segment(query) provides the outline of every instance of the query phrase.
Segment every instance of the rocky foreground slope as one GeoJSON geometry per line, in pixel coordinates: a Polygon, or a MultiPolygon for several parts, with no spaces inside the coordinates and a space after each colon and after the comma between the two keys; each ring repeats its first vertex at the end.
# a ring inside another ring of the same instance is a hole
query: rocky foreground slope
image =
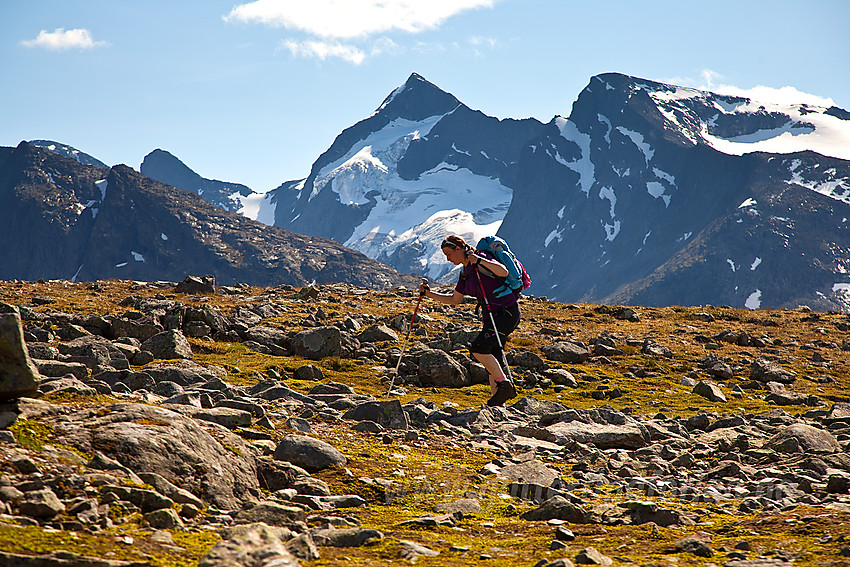
{"type": "Polygon", "coordinates": [[[524,318],[508,350],[520,395],[506,408],[487,408],[483,368],[468,359],[464,346],[478,326],[470,304],[455,309],[424,303],[410,345],[393,376],[416,296],[405,288],[376,292],[343,284],[306,288],[214,287],[210,281],[188,279],[180,284],[105,281],[88,284],[7,282],[0,285],[0,559],[3,565],[409,565],[701,565],[760,566],[848,564],[850,529],[850,404],[847,397],[850,320],[846,315],[799,309],[755,312],[723,308],[627,308],[561,304],[542,299],[522,299],[524,318]]]}

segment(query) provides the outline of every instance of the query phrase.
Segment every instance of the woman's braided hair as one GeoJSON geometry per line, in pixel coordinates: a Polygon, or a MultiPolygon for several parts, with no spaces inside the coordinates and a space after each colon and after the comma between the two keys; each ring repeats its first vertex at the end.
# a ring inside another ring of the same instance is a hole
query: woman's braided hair
{"type": "Polygon", "coordinates": [[[452,247],[450,248],[464,250],[465,254],[468,255],[474,251],[472,247],[466,243],[464,239],[460,236],[456,235],[448,235],[443,241],[440,248],[452,247]]]}

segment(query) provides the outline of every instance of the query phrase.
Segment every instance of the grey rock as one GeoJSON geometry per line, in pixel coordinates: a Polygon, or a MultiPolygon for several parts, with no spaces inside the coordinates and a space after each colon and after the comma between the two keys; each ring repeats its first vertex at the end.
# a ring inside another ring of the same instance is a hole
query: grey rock
{"type": "Polygon", "coordinates": [[[288,462],[284,461],[276,461],[266,457],[257,459],[257,473],[261,487],[273,492],[292,487],[295,482],[304,477],[308,477],[307,471],[288,462]]]}
{"type": "Polygon", "coordinates": [[[144,518],[152,528],[162,530],[180,528],[184,526],[183,522],[175,510],[170,508],[163,508],[148,513],[144,515],[144,518]]]}
{"type": "Polygon", "coordinates": [[[196,419],[212,422],[232,430],[242,427],[250,427],[252,420],[252,414],[248,411],[224,407],[214,407],[216,408],[204,409],[193,412],[192,416],[196,419]]]}
{"type": "Polygon", "coordinates": [[[719,402],[726,403],[727,399],[719,387],[715,384],[703,381],[698,381],[693,389],[693,393],[703,397],[713,402],[719,402]]]}
{"type": "Polygon", "coordinates": [[[673,354],[672,350],[668,347],[659,344],[651,340],[645,340],[641,352],[644,354],[654,356],[660,356],[666,358],[672,358],[673,354]]]}
{"type": "Polygon", "coordinates": [[[547,366],[547,364],[544,359],[535,353],[528,351],[523,351],[513,354],[513,364],[522,368],[541,371],[547,366]]]}
{"type": "Polygon", "coordinates": [[[575,563],[578,565],[597,565],[608,566],[613,565],[613,560],[597,551],[595,548],[590,547],[580,550],[575,557],[575,563]]]}
{"type": "Polygon", "coordinates": [[[25,492],[18,505],[21,514],[36,518],[52,518],[66,511],[65,506],[59,499],[54,492],[47,488],[25,492]]]}
{"type": "Polygon", "coordinates": [[[362,342],[373,342],[394,341],[398,341],[398,334],[388,326],[381,324],[369,326],[358,335],[358,339],[362,342]]]}
{"type": "Polygon", "coordinates": [[[824,423],[831,423],[837,421],[843,421],[850,422],[850,403],[846,402],[836,402],[831,407],[828,414],[824,418],[824,423]]]}
{"type": "Polygon", "coordinates": [[[300,494],[306,495],[325,496],[330,496],[331,493],[328,484],[321,480],[310,476],[302,476],[292,481],[290,487],[295,490],[300,494]]]}
{"type": "Polygon", "coordinates": [[[615,425],[574,421],[572,422],[560,422],[546,427],[554,442],[565,445],[575,442],[581,443],[586,445],[591,444],[600,449],[635,449],[645,446],[647,443],[640,428],[633,424],[615,425]]]}
{"type": "Polygon", "coordinates": [[[33,362],[38,369],[38,372],[44,377],[61,377],[70,374],[79,379],[86,379],[89,375],[89,371],[85,364],[77,362],[67,362],[55,360],[47,360],[33,359],[33,362]]]}
{"type": "Polygon", "coordinates": [[[572,523],[585,523],[587,516],[587,512],[579,506],[571,502],[566,498],[557,494],[544,502],[537,508],[522,514],[521,518],[530,521],[546,521],[555,519],[562,520],[572,523]]]}
{"type": "Polygon", "coordinates": [[[308,532],[297,535],[286,542],[286,547],[293,555],[302,560],[307,561],[313,561],[320,558],[320,554],[311,534],[308,532]]]}
{"type": "Polygon", "coordinates": [[[285,330],[266,326],[257,326],[248,329],[245,333],[246,339],[267,346],[283,346],[288,340],[288,335],[285,330]]]}
{"type": "Polygon", "coordinates": [[[400,548],[399,553],[399,557],[414,564],[418,557],[437,557],[441,552],[415,542],[404,540],[400,540],[399,543],[400,548]]]}
{"type": "Polygon", "coordinates": [[[342,354],[342,337],[341,332],[337,327],[331,326],[325,326],[306,330],[298,333],[292,338],[290,344],[293,354],[314,360],[318,360],[326,357],[339,356],[342,354]]]}
{"type": "Polygon", "coordinates": [[[709,544],[711,541],[711,534],[704,532],[697,532],[696,534],[683,538],[674,543],[674,547],[678,552],[689,553],[702,557],[711,557],[715,554],[709,544]]]}
{"type": "Polygon", "coordinates": [[[263,523],[268,525],[289,527],[299,522],[303,522],[306,516],[304,511],[300,508],[292,506],[287,506],[271,501],[262,501],[248,506],[238,511],[234,516],[234,522],[239,524],[263,523]]]}
{"type": "Polygon", "coordinates": [[[395,400],[367,402],[359,404],[355,407],[347,411],[343,416],[344,419],[359,421],[370,421],[378,424],[387,429],[399,429],[404,430],[408,429],[409,425],[408,417],[399,400],[395,400]]]}
{"type": "Polygon", "coordinates": [[[510,463],[501,468],[499,472],[499,476],[506,479],[519,482],[535,483],[540,485],[549,486],[560,476],[558,471],[549,467],[539,460],[534,459],[518,463],[510,463]]]}
{"type": "Polygon", "coordinates": [[[448,387],[455,388],[471,385],[471,380],[468,373],[457,361],[443,350],[429,349],[422,354],[419,361],[419,380],[423,387],[448,387]]]}
{"type": "Polygon", "coordinates": [[[215,278],[212,274],[201,277],[189,275],[183,281],[177,284],[174,291],[177,293],[181,293],[197,295],[210,295],[215,294],[215,278]]]}
{"type": "Polygon", "coordinates": [[[801,450],[807,453],[832,453],[841,451],[841,446],[833,434],[827,431],[806,424],[798,423],[784,427],[775,435],[767,441],[766,446],[779,450],[787,440],[792,438],[797,441],[801,450]]]}
{"type": "Polygon", "coordinates": [[[293,378],[297,380],[314,381],[320,381],[324,379],[323,369],[308,363],[307,365],[303,365],[296,369],[293,374],[293,378]]]}
{"type": "Polygon", "coordinates": [[[223,539],[215,545],[199,563],[197,567],[229,567],[251,565],[265,565],[277,567],[300,567],[300,562],[288,549],[285,542],[297,534],[286,528],[280,528],[261,523],[226,528],[222,533],[223,539]]]}
{"type": "Polygon", "coordinates": [[[544,377],[552,380],[555,384],[567,386],[573,388],[578,387],[578,384],[574,376],[568,371],[564,369],[550,369],[543,372],[544,377]]]}
{"type": "Polygon", "coordinates": [[[540,350],[547,359],[570,364],[577,364],[585,362],[590,359],[590,350],[584,345],[579,343],[567,341],[560,341],[553,344],[542,346],[540,350]]]}
{"type": "Polygon", "coordinates": [[[751,369],[750,377],[754,380],[765,383],[770,382],[778,382],[784,384],[790,384],[796,380],[796,372],[790,371],[783,368],[775,362],[759,358],[753,362],[751,369]]]}
{"type": "Polygon", "coordinates": [[[41,377],[37,368],[31,359],[23,337],[23,329],[21,319],[17,309],[6,304],[1,304],[5,307],[0,310],[0,401],[35,395],[38,391],[41,377]]]}
{"type": "Polygon", "coordinates": [[[171,360],[174,359],[191,359],[193,356],[191,347],[183,334],[177,330],[168,330],[153,336],[142,343],[141,350],[148,351],[157,359],[171,360]]]}
{"type": "Polygon", "coordinates": [[[309,472],[317,472],[333,466],[345,465],[347,461],[345,456],[328,443],[311,437],[296,435],[287,435],[280,441],[273,455],[276,460],[286,461],[292,464],[303,468],[309,472]]]}
{"type": "Polygon", "coordinates": [[[59,394],[63,393],[70,394],[76,394],[86,396],[95,396],[99,393],[96,389],[86,384],[69,374],[65,377],[48,380],[43,381],[40,387],[40,392],[44,394],[50,393],[59,394]]]}
{"type": "Polygon", "coordinates": [[[383,534],[379,530],[360,528],[345,528],[341,529],[331,528],[321,528],[310,530],[316,545],[326,547],[360,547],[374,540],[379,540],[384,538],[383,534]]]}
{"type": "Polygon", "coordinates": [[[137,506],[145,513],[167,508],[169,509],[174,506],[174,501],[153,490],[131,487],[109,485],[102,488],[101,492],[105,495],[113,492],[119,500],[130,502],[137,506]]]}
{"type": "Polygon", "coordinates": [[[260,493],[255,461],[258,450],[236,435],[223,428],[210,424],[205,426],[192,418],[164,408],[139,404],[114,404],[93,409],[84,409],[55,417],[56,442],[90,453],[99,450],[128,469],[156,473],[191,492],[212,505],[227,509],[235,508],[247,496],[260,493]],[[215,428],[215,438],[204,428],[215,428]]]}
{"type": "Polygon", "coordinates": [[[150,485],[159,493],[180,504],[190,504],[199,509],[204,507],[203,502],[192,493],[175,485],[157,473],[142,472],[137,474],[144,482],[150,485]]]}

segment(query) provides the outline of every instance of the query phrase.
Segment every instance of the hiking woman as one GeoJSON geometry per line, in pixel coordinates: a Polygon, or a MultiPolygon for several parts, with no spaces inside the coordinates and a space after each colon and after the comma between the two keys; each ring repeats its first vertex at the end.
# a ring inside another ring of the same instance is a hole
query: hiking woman
{"type": "Polygon", "coordinates": [[[431,291],[427,284],[421,284],[420,293],[429,298],[448,305],[459,305],[465,295],[475,297],[482,306],[486,303],[481,289],[487,294],[486,299],[489,304],[498,334],[494,331],[490,316],[482,310],[482,330],[470,345],[470,352],[488,371],[492,397],[487,402],[488,406],[501,406],[508,400],[516,396],[515,387],[507,378],[499,362],[502,357],[500,342],[504,346],[509,334],[517,327],[520,319],[520,313],[516,295],[509,293],[502,297],[495,297],[492,292],[501,286],[509,271],[487,251],[476,251],[459,236],[450,234],[441,244],[441,249],[447,260],[454,264],[463,266],[456,287],[452,293],[444,294],[431,291]]]}

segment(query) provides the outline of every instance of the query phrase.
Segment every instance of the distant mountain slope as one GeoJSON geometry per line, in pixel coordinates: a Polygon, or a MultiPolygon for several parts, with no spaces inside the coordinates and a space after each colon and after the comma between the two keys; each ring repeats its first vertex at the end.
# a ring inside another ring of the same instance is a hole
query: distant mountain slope
{"type": "Polygon", "coordinates": [[[58,278],[84,280],[112,278],[179,281],[189,274],[214,274],[220,284],[239,282],[264,285],[346,282],[383,289],[399,283],[415,284],[414,280],[332,241],[296,234],[247,219],[214,206],[194,194],[157,182],[121,164],[106,171],[85,165],[22,142],[0,166],[0,251],[0,279],[58,278]]]}
{"type": "Polygon", "coordinates": [[[472,238],[495,233],[510,203],[520,149],[543,130],[544,125],[535,120],[499,120],[470,109],[415,73],[405,83],[388,96],[372,115],[342,132],[313,165],[310,175],[302,182],[290,182],[273,191],[269,198],[276,204],[275,225],[296,231],[332,238],[406,272],[424,272],[438,279],[450,269],[439,250],[439,242],[446,233],[463,233],[472,238]]]}
{"type": "MultiPolygon", "coordinates": [[[[793,107],[784,112],[747,101],[613,74],[594,77],[575,103],[568,119],[558,117],[548,124],[546,132],[523,152],[514,199],[499,232],[512,243],[534,278],[533,292],[568,301],[588,301],[651,305],[690,304],[728,304],[739,307],[793,306],[801,302],[823,309],[847,309],[847,268],[850,264],[847,197],[850,192],[850,162],[809,152],[796,154],[747,153],[741,145],[748,135],[756,149],[770,143],[792,149],[792,142],[805,146],[803,138],[840,140],[850,132],[850,123],[831,115],[828,109],[793,107]],[[810,119],[806,125],[798,121],[802,111],[810,119]],[[732,154],[720,152],[734,143],[732,154]]],[[[841,146],[820,145],[821,150],[841,154],[841,146]]]]}
{"type": "Polygon", "coordinates": [[[288,182],[267,195],[277,225],[335,239],[405,271],[421,271],[436,279],[451,280],[453,276],[438,247],[444,235],[457,232],[471,241],[494,231],[507,239],[533,275],[532,293],[564,301],[614,302],[662,305],[703,303],[779,307],[803,302],[822,309],[850,309],[850,247],[845,231],[850,195],[850,113],[842,109],[760,102],[611,73],[593,77],[575,102],[568,118],[557,116],[546,125],[533,120],[498,120],[473,110],[416,74],[387,97],[374,114],[342,132],[314,164],[308,179],[288,182]]]}
{"type": "MultiPolygon", "coordinates": [[[[157,148],[145,157],[140,167],[141,173],[155,180],[195,193],[214,205],[229,211],[239,213],[256,220],[259,214],[258,208],[263,196],[255,192],[250,188],[242,184],[208,179],[202,177],[169,152],[157,148]]],[[[272,224],[270,215],[268,224],[272,224]]]]}
{"type": "Polygon", "coordinates": [[[84,165],[89,165],[103,169],[109,169],[109,166],[96,158],[71,146],[48,140],[32,140],[28,144],[46,149],[59,155],[70,158],[84,165]]]}

